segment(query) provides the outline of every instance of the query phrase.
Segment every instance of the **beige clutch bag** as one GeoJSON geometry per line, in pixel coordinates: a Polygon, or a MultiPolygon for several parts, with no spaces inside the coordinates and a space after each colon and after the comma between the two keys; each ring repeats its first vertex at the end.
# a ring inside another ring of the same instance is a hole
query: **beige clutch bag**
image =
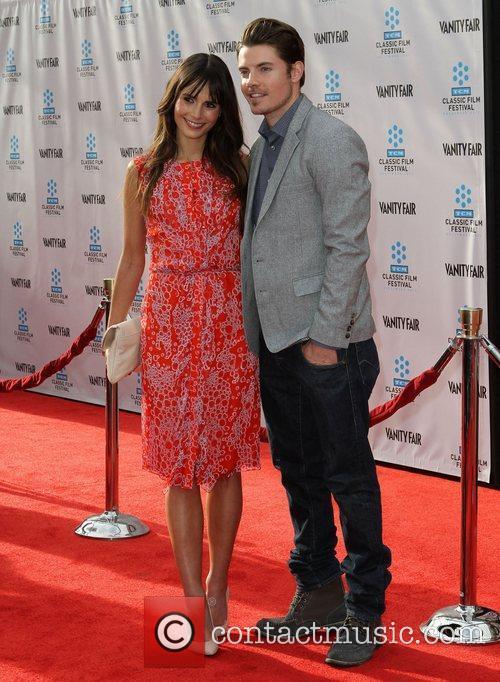
{"type": "Polygon", "coordinates": [[[139,317],[133,318],[130,317],[122,322],[111,326],[106,330],[102,342],[102,348],[105,353],[106,361],[107,377],[111,383],[115,383],[137,369],[141,365],[140,354],[140,335],[141,329],[139,317]]]}

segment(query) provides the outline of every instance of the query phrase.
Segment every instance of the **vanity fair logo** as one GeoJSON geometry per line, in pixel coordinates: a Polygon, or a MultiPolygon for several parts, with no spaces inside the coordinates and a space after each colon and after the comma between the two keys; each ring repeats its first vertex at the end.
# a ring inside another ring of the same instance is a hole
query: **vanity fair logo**
{"type": "Polygon", "coordinates": [[[142,114],[142,113],[137,107],[135,97],[135,86],[131,83],[127,83],[123,88],[124,96],[123,108],[119,114],[122,123],[138,123],[142,114]]]}
{"type": "Polygon", "coordinates": [[[413,289],[418,282],[418,276],[410,271],[408,255],[408,250],[405,244],[398,240],[390,246],[390,265],[388,271],[382,272],[382,279],[389,288],[394,289],[402,289],[409,290],[413,289]]]}
{"type": "Polygon", "coordinates": [[[411,44],[411,40],[404,37],[402,29],[402,22],[400,10],[395,6],[390,6],[385,10],[383,20],[384,29],[383,36],[383,40],[376,42],[376,48],[381,56],[389,55],[398,56],[406,53],[411,44]]]}
{"type": "Polygon", "coordinates": [[[17,26],[20,26],[20,17],[17,15],[11,15],[13,16],[1,17],[0,18],[0,28],[9,28],[17,26]]]}
{"type": "Polygon", "coordinates": [[[450,234],[457,234],[461,235],[476,234],[479,228],[482,227],[483,221],[475,215],[472,189],[463,183],[455,187],[453,195],[453,216],[445,218],[445,229],[450,234]]]}
{"type": "Polygon", "coordinates": [[[50,34],[54,33],[54,31],[57,25],[54,20],[51,12],[52,8],[49,0],[39,0],[38,7],[34,10],[38,15],[38,21],[34,27],[39,35],[50,34]]]}
{"type": "Polygon", "coordinates": [[[239,0],[213,0],[210,2],[206,2],[205,7],[206,11],[212,16],[225,15],[231,14],[236,7],[239,0]]]}
{"type": "Polygon", "coordinates": [[[18,221],[12,225],[12,240],[9,249],[12,256],[17,257],[24,257],[28,254],[29,250],[24,244],[22,224],[18,221]]]}
{"type": "Polygon", "coordinates": [[[439,20],[440,29],[442,34],[455,34],[462,33],[477,32],[481,30],[480,19],[475,17],[473,18],[445,20],[439,20]]]}
{"type": "Polygon", "coordinates": [[[64,210],[64,206],[61,202],[59,198],[58,193],[57,182],[53,179],[49,179],[47,183],[47,192],[46,203],[42,205],[42,209],[46,215],[51,216],[61,216],[64,210]]]}
{"type": "Polygon", "coordinates": [[[235,53],[237,46],[238,42],[234,40],[232,41],[221,41],[211,42],[207,43],[207,49],[210,54],[222,54],[235,53]]]}
{"type": "Polygon", "coordinates": [[[114,20],[117,25],[123,27],[129,25],[134,25],[139,16],[138,12],[134,10],[133,3],[126,0],[120,0],[117,4],[117,12],[114,16],[114,20]]]}
{"type": "Polygon", "coordinates": [[[10,105],[3,105],[3,112],[4,116],[24,116],[23,108],[23,104],[12,104],[10,105]]]}
{"type": "Polygon", "coordinates": [[[83,253],[89,263],[105,263],[108,255],[106,251],[104,251],[101,242],[101,232],[99,228],[95,226],[92,226],[89,231],[89,248],[83,253]]]}
{"type": "Polygon", "coordinates": [[[412,174],[415,166],[415,160],[408,152],[405,144],[404,135],[404,130],[398,123],[394,123],[387,129],[386,146],[386,151],[385,156],[379,158],[379,169],[384,173],[412,174]]]}
{"type": "Polygon", "coordinates": [[[13,171],[21,171],[25,161],[21,158],[20,151],[20,146],[19,139],[17,135],[12,135],[9,142],[9,156],[6,160],[6,165],[8,170],[13,171]]]}
{"type": "Polygon", "coordinates": [[[313,34],[316,45],[338,45],[347,44],[349,41],[349,31],[346,29],[333,29],[333,30],[321,32],[314,32],[313,34]]]}
{"type": "Polygon", "coordinates": [[[30,343],[33,338],[33,333],[31,333],[28,323],[28,315],[26,310],[22,306],[18,311],[18,322],[17,326],[14,330],[14,335],[17,341],[25,343],[30,343]]]}
{"type": "Polygon", "coordinates": [[[325,91],[323,97],[323,101],[317,103],[317,107],[324,110],[331,115],[342,116],[344,115],[346,109],[349,109],[350,103],[343,95],[341,91],[342,89],[341,78],[340,74],[333,69],[331,69],[325,73],[324,80],[325,91]]]}
{"type": "Polygon", "coordinates": [[[94,78],[99,68],[94,59],[93,54],[92,42],[85,38],[80,44],[80,65],[75,69],[80,78],[94,78]]]}
{"type": "Polygon", "coordinates": [[[6,51],[5,58],[5,63],[3,71],[2,76],[4,83],[19,83],[21,76],[21,72],[17,70],[16,64],[15,53],[13,48],[9,47],[6,51]]]}
{"type": "Polygon", "coordinates": [[[183,62],[182,56],[180,34],[173,28],[166,34],[166,57],[160,61],[163,67],[164,66],[166,71],[173,71],[183,62]]]}
{"type": "Polygon", "coordinates": [[[77,8],[72,8],[72,12],[75,20],[80,19],[85,19],[97,16],[97,5],[88,5],[77,8]]]}
{"type": "Polygon", "coordinates": [[[462,60],[453,64],[451,71],[451,87],[450,96],[446,96],[442,98],[442,103],[444,107],[443,113],[448,114],[466,113],[475,112],[481,102],[481,97],[473,94],[473,81],[471,71],[469,65],[462,60]]]}
{"type": "Polygon", "coordinates": [[[165,8],[181,6],[185,6],[186,4],[186,0],[158,0],[158,3],[161,8],[165,8]]]}

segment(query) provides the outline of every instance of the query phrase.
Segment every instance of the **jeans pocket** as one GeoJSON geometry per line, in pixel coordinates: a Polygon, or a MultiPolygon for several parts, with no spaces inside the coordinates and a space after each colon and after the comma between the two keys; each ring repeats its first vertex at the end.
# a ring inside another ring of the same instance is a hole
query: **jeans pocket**
{"type": "Polygon", "coordinates": [[[302,349],[303,345],[308,341],[303,341],[297,344],[298,353],[301,360],[307,367],[316,370],[322,371],[334,369],[341,366],[345,366],[346,362],[346,349],[337,349],[337,356],[338,362],[331,364],[315,364],[310,362],[305,356],[302,349]]]}
{"type": "Polygon", "coordinates": [[[366,397],[369,398],[371,394],[380,371],[379,359],[376,347],[373,338],[369,340],[357,343],[356,346],[356,354],[361,377],[366,393],[366,397]]]}

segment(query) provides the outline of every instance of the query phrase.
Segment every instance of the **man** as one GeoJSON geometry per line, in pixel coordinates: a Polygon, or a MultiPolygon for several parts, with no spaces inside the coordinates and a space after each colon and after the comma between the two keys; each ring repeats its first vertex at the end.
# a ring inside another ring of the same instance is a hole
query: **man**
{"type": "Polygon", "coordinates": [[[263,632],[295,634],[300,629],[343,624],[325,662],[343,667],[368,661],[376,646],[374,634],[385,607],[384,592],[390,581],[390,551],[382,542],[380,491],[368,438],[368,400],[379,370],[366,268],[369,251],[366,229],[370,210],[370,189],[367,154],[362,140],[350,127],[314,107],[300,91],[304,81],[304,45],[295,28],[274,19],[257,19],[247,26],[237,49],[242,91],[254,114],[264,116],[259,137],[251,149],[248,197],[241,254],[245,329],[250,349],[260,356],[262,402],[275,466],[280,469],[289,504],[295,543],[288,565],[297,582],[296,592],[286,616],[259,620],[257,625],[263,632]],[[337,541],[332,509],[332,494],[338,505],[347,554],[341,565],[334,554],[337,541]],[[345,572],[350,592],[345,596],[340,573],[345,572]]]}

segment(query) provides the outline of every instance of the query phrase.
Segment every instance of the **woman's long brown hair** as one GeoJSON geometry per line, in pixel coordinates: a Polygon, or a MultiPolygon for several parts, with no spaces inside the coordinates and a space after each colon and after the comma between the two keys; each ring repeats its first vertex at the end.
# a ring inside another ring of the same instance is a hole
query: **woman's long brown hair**
{"type": "Polygon", "coordinates": [[[240,112],[233,82],[227,66],[218,56],[201,53],[197,53],[188,57],[178,68],[169,81],[164,94],[157,109],[158,119],[152,144],[146,153],[145,169],[149,171],[141,191],[141,207],[146,216],[154,188],[162,173],[165,163],[175,159],[178,152],[176,137],[177,130],[174,118],[174,106],[181,92],[186,91],[195,98],[207,83],[211,99],[221,107],[221,113],[215,126],[209,131],[202,156],[209,160],[219,174],[231,180],[234,186],[234,195],[240,199],[243,213],[246,192],[247,172],[241,157],[240,151],[244,143],[240,112]]]}

